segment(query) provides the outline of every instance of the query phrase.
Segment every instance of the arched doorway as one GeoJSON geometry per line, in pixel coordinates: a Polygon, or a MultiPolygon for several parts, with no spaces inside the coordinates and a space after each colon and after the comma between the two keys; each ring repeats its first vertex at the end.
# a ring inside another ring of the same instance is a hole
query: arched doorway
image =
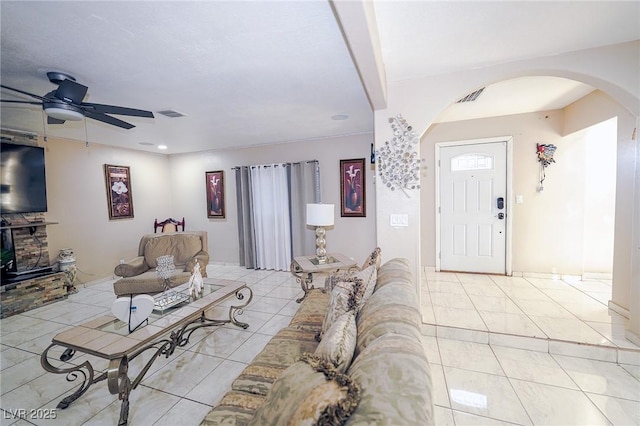
{"type": "MultiPolygon", "coordinates": [[[[512,169],[513,197],[509,200],[513,222],[513,270],[518,275],[544,279],[571,275],[576,281],[589,274],[610,280],[613,267],[614,213],[618,132],[616,128],[616,108],[624,114],[625,109],[604,93],[591,89],[591,93],[559,108],[482,118],[475,117],[460,121],[444,120],[431,126],[422,138],[421,155],[431,156],[438,142],[453,142],[502,135],[511,135],[515,138],[512,169]],[[558,163],[554,163],[544,191],[539,191],[536,152],[537,142],[558,145],[558,163]],[[593,114],[593,110],[608,111],[607,114],[593,114]],[[607,263],[595,261],[608,257],[607,263]],[[603,143],[603,135],[610,140],[603,143]]],[[[545,316],[529,309],[525,312],[511,299],[518,296],[502,292],[500,286],[468,289],[463,285],[454,285],[457,290],[491,293],[481,302],[478,294],[468,294],[470,298],[458,297],[461,305],[443,307],[443,302],[435,300],[435,310],[424,315],[425,322],[434,321],[446,314],[452,314],[457,319],[450,325],[467,328],[461,318],[465,309],[481,311],[468,322],[470,328],[476,325],[483,330],[518,334],[514,325],[520,321],[524,332],[531,336],[545,335],[552,338],[567,339],[567,335],[554,333],[542,317],[539,325],[528,320],[531,315],[545,316]],[[503,296],[502,324],[492,329],[496,311],[489,303],[497,302],[503,296]],[[505,323],[507,317],[512,324],[505,323]]],[[[423,265],[436,268],[440,254],[440,246],[432,244],[437,233],[438,201],[431,182],[423,182],[421,196],[421,248],[423,265]]],[[[580,321],[589,336],[585,343],[597,344],[601,336],[604,341],[615,337],[598,335],[597,326],[590,327],[585,321],[589,319],[573,305],[574,312],[565,309],[572,320],[580,321]]],[[[596,299],[605,310],[612,291],[605,297],[606,287],[593,284],[591,288],[602,291],[582,294],[596,299]]],[[[548,296],[546,290],[534,286],[531,291],[539,291],[540,298],[548,296]]],[[[539,286],[552,286],[552,282],[538,281],[539,286]]],[[[438,174],[437,164],[433,173],[438,174]]],[[[528,309],[536,303],[528,303],[528,309]]]]}

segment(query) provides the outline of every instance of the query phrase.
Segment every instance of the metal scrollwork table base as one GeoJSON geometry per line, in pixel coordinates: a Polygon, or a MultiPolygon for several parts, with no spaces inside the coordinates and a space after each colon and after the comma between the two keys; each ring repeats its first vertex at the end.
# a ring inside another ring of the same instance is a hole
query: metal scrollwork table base
{"type": "Polygon", "coordinates": [[[303,256],[295,257],[292,262],[290,267],[292,275],[294,276],[304,292],[303,296],[295,301],[300,304],[306,297],[308,292],[314,288],[313,281],[313,273],[319,273],[336,272],[341,269],[348,269],[356,266],[356,262],[352,259],[339,253],[332,253],[327,255],[327,259],[325,263],[319,263],[317,256],[303,256]]]}

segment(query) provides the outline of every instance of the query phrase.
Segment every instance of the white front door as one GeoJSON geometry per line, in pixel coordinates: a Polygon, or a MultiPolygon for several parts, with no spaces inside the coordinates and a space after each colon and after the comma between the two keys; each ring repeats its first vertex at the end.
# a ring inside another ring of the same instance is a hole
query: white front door
{"type": "Polygon", "coordinates": [[[447,146],[441,146],[439,150],[440,166],[439,192],[440,196],[440,269],[452,271],[506,274],[506,218],[507,212],[506,167],[506,142],[484,143],[447,146]]]}

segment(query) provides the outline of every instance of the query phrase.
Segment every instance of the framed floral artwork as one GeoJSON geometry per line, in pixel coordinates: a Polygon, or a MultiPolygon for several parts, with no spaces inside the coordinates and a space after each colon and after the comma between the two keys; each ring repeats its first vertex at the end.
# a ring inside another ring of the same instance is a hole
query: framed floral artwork
{"type": "Polygon", "coordinates": [[[366,217],[366,192],[365,181],[366,175],[365,162],[365,158],[357,159],[340,160],[340,166],[341,214],[342,217],[366,217]]]}
{"type": "Polygon", "coordinates": [[[130,168],[127,166],[120,166],[105,164],[104,169],[108,206],[109,220],[125,219],[134,217],[133,204],[131,187],[130,168]]]}
{"type": "Polygon", "coordinates": [[[224,171],[211,171],[205,172],[206,188],[207,214],[207,218],[225,218],[225,204],[224,181],[224,171]]]}

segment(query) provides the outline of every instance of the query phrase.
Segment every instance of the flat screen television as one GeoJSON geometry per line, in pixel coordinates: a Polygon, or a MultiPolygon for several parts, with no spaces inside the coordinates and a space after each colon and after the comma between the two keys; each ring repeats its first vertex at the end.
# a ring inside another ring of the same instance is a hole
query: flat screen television
{"type": "Polygon", "coordinates": [[[2,214],[14,213],[47,212],[45,164],[44,148],[3,142],[0,145],[0,209],[2,214]]]}

